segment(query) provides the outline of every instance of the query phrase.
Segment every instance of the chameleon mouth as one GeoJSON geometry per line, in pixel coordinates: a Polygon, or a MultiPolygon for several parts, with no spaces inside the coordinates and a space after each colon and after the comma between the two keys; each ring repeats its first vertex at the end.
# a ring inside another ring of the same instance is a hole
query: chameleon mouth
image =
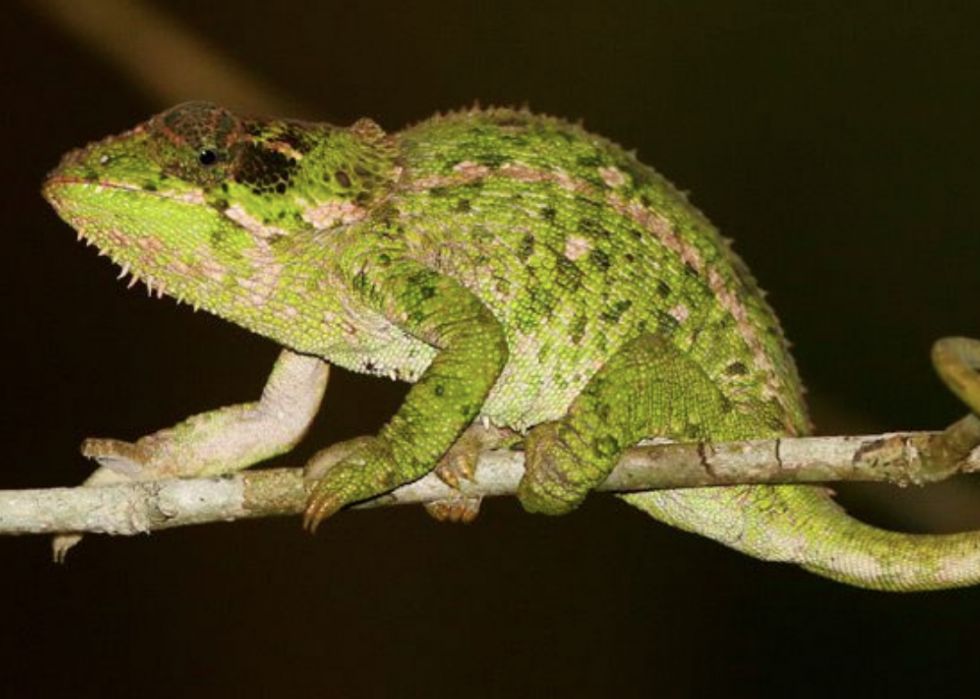
{"type": "Polygon", "coordinates": [[[147,289],[148,296],[161,298],[169,293],[180,302],[180,297],[168,291],[164,283],[148,274],[140,274],[133,269],[131,261],[125,258],[133,256],[135,245],[127,244],[131,239],[122,228],[105,224],[103,218],[97,214],[85,215],[76,201],[67,195],[68,190],[75,188],[91,190],[96,196],[108,189],[123,192],[137,192],[148,195],[156,194],[125,183],[106,181],[94,181],[79,176],[62,174],[56,171],[48,176],[42,186],[42,194],[60,216],[75,229],[78,241],[95,248],[99,256],[108,257],[110,261],[120,269],[117,279],[123,280],[128,277],[127,288],[131,288],[141,281],[147,289]]]}

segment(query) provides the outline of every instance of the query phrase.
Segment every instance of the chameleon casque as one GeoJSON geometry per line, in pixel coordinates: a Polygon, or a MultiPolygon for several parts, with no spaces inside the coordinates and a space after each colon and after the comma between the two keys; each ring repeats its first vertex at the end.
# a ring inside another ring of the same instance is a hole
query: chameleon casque
{"type": "MultiPolygon", "coordinates": [[[[447,481],[468,475],[480,449],[523,438],[527,469],[517,495],[527,511],[560,514],[575,508],[629,447],[646,437],[718,442],[804,434],[808,428],[801,387],[776,319],[749,273],[708,221],[660,175],[614,144],[564,121],[509,109],[470,110],[436,117],[391,135],[366,118],[348,128],[290,120],[241,117],[208,102],[190,102],[174,107],[131,130],[69,153],[46,181],[43,192],[64,220],[152,291],[201,307],[284,346],[260,401],[207,412],[137,441],[87,440],[83,451],[103,464],[87,483],[225,473],[289,450],[300,439],[317,410],[326,385],[327,363],[414,383],[398,413],[376,434],[319,451],[307,467],[313,485],[305,520],[310,529],[347,504],[389,491],[437,468],[447,481]]],[[[980,578],[977,534],[913,535],[874,529],[847,516],[820,486],[739,486],[643,492],[620,497],[658,520],[707,536],[761,559],[796,563],[811,571],[852,585],[891,590],[914,590],[975,584],[980,578]]],[[[441,514],[470,518],[473,503],[455,503],[441,514]]]]}

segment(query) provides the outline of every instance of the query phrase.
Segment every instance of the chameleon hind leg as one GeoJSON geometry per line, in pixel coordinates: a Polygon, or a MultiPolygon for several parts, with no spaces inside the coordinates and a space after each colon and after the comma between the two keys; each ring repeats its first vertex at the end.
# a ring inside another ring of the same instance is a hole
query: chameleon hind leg
{"type": "Polygon", "coordinates": [[[644,438],[659,436],[680,440],[709,439],[723,441],[772,432],[762,411],[731,403],[693,360],[662,336],[647,334],[628,342],[592,378],[561,419],[540,425],[531,430],[525,443],[526,472],[518,490],[518,496],[526,511],[560,515],[576,507],[590,490],[605,479],[623,452],[644,438]]]}

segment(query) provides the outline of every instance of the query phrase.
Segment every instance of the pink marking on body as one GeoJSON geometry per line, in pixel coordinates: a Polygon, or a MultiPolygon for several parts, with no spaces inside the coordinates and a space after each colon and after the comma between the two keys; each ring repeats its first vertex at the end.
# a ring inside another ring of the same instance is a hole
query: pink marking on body
{"type": "Polygon", "coordinates": [[[690,316],[690,310],[685,304],[679,304],[668,310],[668,314],[676,320],[679,324],[683,324],[690,316]]]}
{"type": "Polygon", "coordinates": [[[264,239],[289,235],[289,231],[281,228],[264,224],[246,211],[240,204],[234,204],[223,212],[230,219],[251,233],[258,238],[264,239]]]}
{"type": "Polygon", "coordinates": [[[636,201],[626,202],[615,193],[608,197],[609,204],[620,214],[632,220],[654,234],[655,238],[676,254],[682,262],[689,265],[705,282],[723,309],[734,318],[740,335],[752,353],[754,366],[763,372],[766,378],[762,388],[766,397],[774,396],[782,400],[782,386],[769,354],[750,318],[749,310],[732,287],[727,284],[716,266],[706,265],[697,248],[680,237],[670,221],[636,201]]]}
{"type": "Polygon", "coordinates": [[[490,174],[491,170],[486,166],[470,161],[462,161],[453,167],[453,171],[465,177],[474,179],[484,177],[490,174]]]}
{"type": "MultiPolygon", "coordinates": [[[[728,287],[717,269],[706,264],[698,248],[680,236],[673,223],[659,213],[650,209],[637,200],[626,200],[618,194],[612,193],[606,197],[607,203],[620,215],[632,221],[651,233],[655,239],[671,251],[700,277],[704,279],[721,306],[734,318],[740,334],[753,356],[754,365],[765,374],[764,395],[781,398],[783,388],[770,356],[751,320],[748,308],[733,289],[728,287]]],[[[411,191],[424,191],[428,189],[465,184],[496,174],[522,182],[544,182],[556,184],[564,190],[589,196],[597,196],[596,190],[586,182],[574,179],[561,170],[552,171],[537,169],[521,163],[508,163],[494,171],[472,162],[465,161],[455,166],[455,176],[436,176],[419,179],[408,186],[411,191]]],[[[625,183],[625,175],[616,168],[601,168],[600,175],[608,186],[617,187],[625,183]]],[[[579,254],[580,250],[571,240],[566,246],[566,256],[579,254]]],[[[685,319],[689,316],[690,310],[678,306],[671,310],[685,319]]]]}
{"type": "Polygon", "coordinates": [[[626,177],[623,172],[614,166],[599,167],[599,174],[605,184],[612,188],[617,188],[622,186],[627,182],[626,177]]]}
{"type": "Polygon", "coordinates": [[[419,192],[431,189],[464,185],[490,177],[497,176],[527,183],[549,183],[554,184],[567,191],[583,195],[595,194],[595,189],[586,182],[578,180],[562,170],[543,170],[519,162],[507,163],[495,170],[469,161],[463,161],[453,168],[455,174],[448,176],[439,175],[420,178],[408,184],[408,191],[419,192]]]}
{"type": "Polygon", "coordinates": [[[304,154],[287,143],[282,141],[272,141],[266,143],[265,146],[271,150],[280,153],[286,157],[294,159],[297,161],[302,160],[304,154]]]}
{"type": "Polygon", "coordinates": [[[314,206],[305,206],[302,215],[303,220],[320,230],[327,229],[356,222],[363,219],[367,215],[367,210],[353,202],[346,200],[333,200],[314,206]]]}
{"type": "Polygon", "coordinates": [[[203,191],[199,189],[196,189],[189,192],[185,192],[174,195],[167,195],[165,198],[171,199],[179,202],[197,206],[202,206],[207,204],[203,191]]]}
{"type": "Polygon", "coordinates": [[[199,264],[199,271],[204,278],[218,284],[223,283],[227,273],[227,268],[217,261],[211,258],[205,258],[199,264]]]}
{"type": "Polygon", "coordinates": [[[566,240],[564,252],[564,256],[571,261],[576,261],[590,252],[592,248],[591,242],[586,238],[578,236],[569,236],[566,240]]]}

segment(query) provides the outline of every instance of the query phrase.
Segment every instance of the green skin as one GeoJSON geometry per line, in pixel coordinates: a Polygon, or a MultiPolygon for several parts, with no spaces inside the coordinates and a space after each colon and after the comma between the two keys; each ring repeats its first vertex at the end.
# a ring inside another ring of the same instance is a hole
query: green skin
{"type": "MultiPolygon", "coordinates": [[[[571,510],[609,473],[623,451],[645,437],[724,442],[806,433],[807,421],[799,382],[776,319],[745,267],[706,219],[663,178],[617,146],[563,121],[509,109],[473,110],[440,116],[391,136],[366,118],[348,128],[286,120],[242,118],[207,102],[182,104],[129,131],[68,154],[45,183],[44,194],[66,222],[153,290],[210,311],[285,346],[260,401],[205,413],[133,443],[89,439],[83,451],[103,464],[88,482],[215,474],[238,470],[291,448],[304,434],[326,388],[327,363],[414,383],[401,409],[377,435],[333,446],[318,453],[306,468],[313,484],[305,521],[310,529],[343,507],[411,482],[436,468],[449,483],[470,474],[478,450],[524,437],[527,470],[517,495],[527,511],[560,514],[571,510]]],[[[637,493],[621,497],[658,520],[701,534],[761,559],[792,562],[842,582],[889,591],[967,586],[980,580],[980,541],[976,535],[910,535],[874,529],[845,515],[819,486],[741,486],[637,493]]],[[[451,520],[475,515],[475,502],[459,500],[440,511],[451,520]]],[[[60,541],[61,557],[73,539],[60,541]]]]}

